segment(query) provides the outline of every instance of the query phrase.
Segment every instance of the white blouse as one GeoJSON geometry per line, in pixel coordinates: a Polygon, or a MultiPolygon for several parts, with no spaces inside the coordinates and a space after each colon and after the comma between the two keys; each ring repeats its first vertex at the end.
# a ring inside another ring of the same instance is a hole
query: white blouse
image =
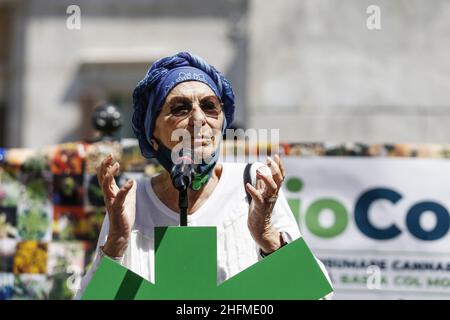
{"type": "MultiPolygon", "coordinates": [[[[218,283],[221,283],[262,259],[259,247],[253,239],[247,227],[248,205],[243,179],[245,163],[222,163],[223,167],[221,176],[216,187],[210,196],[198,210],[188,216],[188,226],[217,226],[217,253],[218,283]]],[[[154,283],[154,227],[161,226],[179,226],[179,214],[169,208],[159,200],[152,187],[151,178],[143,178],[138,181],[136,193],[136,217],[134,226],[132,230],[129,243],[123,258],[120,263],[150,282],[154,283]]],[[[281,189],[278,198],[273,210],[271,222],[277,230],[285,232],[288,242],[295,240],[301,236],[297,223],[281,189]]],[[[80,287],[74,298],[79,300],[98,266],[102,256],[98,254],[99,248],[105,244],[109,228],[109,220],[106,214],[97,244],[95,260],[81,281],[80,287]]],[[[252,166],[250,172],[253,186],[255,185],[256,177],[256,170],[265,164],[256,162],[252,166]]],[[[326,276],[330,280],[323,264],[318,261],[326,276]]]]}

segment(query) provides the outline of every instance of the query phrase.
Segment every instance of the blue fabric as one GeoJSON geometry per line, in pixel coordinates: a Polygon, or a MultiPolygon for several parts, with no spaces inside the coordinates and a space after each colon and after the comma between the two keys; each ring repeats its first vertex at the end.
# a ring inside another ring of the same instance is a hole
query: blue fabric
{"type": "Polygon", "coordinates": [[[153,133],[155,121],[161,109],[167,95],[174,86],[184,81],[200,81],[210,86],[210,87],[223,104],[223,111],[225,115],[225,120],[222,133],[233,123],[235,105],[234,100],[235,99],[232,87],[228,80],[218,71],[201,58],[186,52],[180,52],[173,56],[163,58],[156,61],[148,71],[146,75],[137,85],[133,93],[133,105],[134,111],[132,121],[133,130],[139,142],[140,149],[144,157],[149,158],[154,158],[156,154],[150,143],[153,133]]]}
{"type": "Polygon", "coordinates": [[[0,163],[5,162],[6,160],[6,149],[2,148],[0,148],[0,163]]]}

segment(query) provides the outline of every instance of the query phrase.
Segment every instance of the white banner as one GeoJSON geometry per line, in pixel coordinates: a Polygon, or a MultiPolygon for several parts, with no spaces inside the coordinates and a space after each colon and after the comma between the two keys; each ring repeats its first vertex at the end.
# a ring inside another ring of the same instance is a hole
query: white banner
{"type": "Polygon", "coordinates": [[[284,188],[290,205],[299,222],[301,231],[311,249],[325,264],[332,278],[335,290],[335,299],[450,299],[450,195],[450,161],[438,159],[337,157],[317,157],[311,158],[283,157],[287,173],[284,188]]]}

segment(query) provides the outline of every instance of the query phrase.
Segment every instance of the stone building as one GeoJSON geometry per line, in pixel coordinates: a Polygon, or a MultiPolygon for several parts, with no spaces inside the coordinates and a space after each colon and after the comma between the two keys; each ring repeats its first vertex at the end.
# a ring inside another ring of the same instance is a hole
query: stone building
{"type": "Polygon", "coordinates": [[[189,0],[132,0],[128,1],[108,0],[0,0],[0,145],[11,147],[36,147],[91,136],[90,115],[95,105],[105,100],[120,106],[127,124],[122,131],[122,136],[130,136],[131,91],[153,61],[162,56],[185,50],[198,54],[224,72],[234,85],[237,98],[236,126],[263,128],[280,128],[281,140],[290,141],[446,142],[450,132],[447,122],[450,118],[450,62],[448,58],[450,30],[450,2],[443,0],[375,0],[294,0],[272,1],[242,0],[215,1],[189,0]],[[367,7],[373,4],[380,6],[381,30],[368,30],[366,23],[368,16],[367,7]],[[80,29],[71,29],[67,22],[73,15],[66,8],[74,4],[80,7],[80,29]]]}

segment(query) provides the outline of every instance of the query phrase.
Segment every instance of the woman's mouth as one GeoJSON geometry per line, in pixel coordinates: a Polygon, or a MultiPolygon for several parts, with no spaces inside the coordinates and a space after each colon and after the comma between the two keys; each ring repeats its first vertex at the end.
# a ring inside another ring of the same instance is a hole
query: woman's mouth
{"type": "Polygon", "coordinates": [[[192,135],[191,138],[191,142],[194,146],[195,147],[202,146],[206,146],[210,144],[211,144],[214,139],[214,137],[209,135],[192,135]]]}
{"type": "Polygon", "coordinates": [[[210,144],[211,144],[212,140],[209,138],[193,138],[192,141],[194,145],[194,147],[197,146],[206,146],[210,144]]]}

